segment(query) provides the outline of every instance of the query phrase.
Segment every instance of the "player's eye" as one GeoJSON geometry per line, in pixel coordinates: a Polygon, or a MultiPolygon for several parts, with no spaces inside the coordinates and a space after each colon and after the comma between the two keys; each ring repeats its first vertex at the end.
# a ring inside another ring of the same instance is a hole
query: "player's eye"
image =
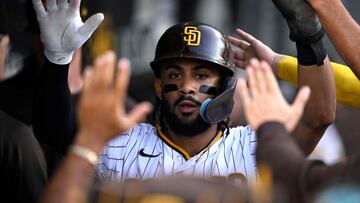
{"type": "Polygon", "coordinates": [[[198,79],[203,80],[207,78],[208,76],[204,74],[197,74],[195,75],[196,79],[198,79]]]}
{"type": "Polygon", "coordinates": [[[169,73],[168,77],[169,75],[169,78],[174,79],[181,78],[181,74],[179,73],[169,73]]]}

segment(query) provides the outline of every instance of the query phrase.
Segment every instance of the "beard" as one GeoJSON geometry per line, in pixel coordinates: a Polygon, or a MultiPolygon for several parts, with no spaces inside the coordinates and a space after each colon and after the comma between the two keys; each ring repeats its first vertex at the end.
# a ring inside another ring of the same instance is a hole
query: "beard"
{"type": "Polygon", "coordinates": [[[190,96],[191,97],[182,97],[177,100],[174,104],[173,108],[170,107],[170,104],[168,100],[164,97],[162,98],[164,98],[161,103],[164,122],[170,130],[174,132],[175,134],[184,136],[191,137],[195,136],[207,130],[210,126],[210,124],[206,123],[201,117],[199,113],[195,118],[191,117],[191,114],[187,115],[186,114],[182,116],[184,118],[179,118],[174,111],[176,104],[181,102],[182,101],[187,99],[192,101],[199,105],[200,102],[197,101],[190,96]]]}

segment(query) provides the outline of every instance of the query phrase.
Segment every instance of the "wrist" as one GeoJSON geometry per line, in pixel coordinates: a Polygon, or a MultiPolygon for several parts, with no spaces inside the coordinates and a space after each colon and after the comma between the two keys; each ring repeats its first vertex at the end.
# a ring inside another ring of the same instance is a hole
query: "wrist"
{"type": "Polygon", "coordinates": [[[76,136],[76,140],[74,141],[74,145],[77,145],[85,147],[91,150],[92,150],[98,154],[102,151],[103,148],[106,143],[106,141],[102,139],[102,137],[95,133],[91,132],[84,131],[80,131],[76,136]]]}
{"type": "Polygon", "coordinates": [[[279,61],[281,61],[284,57],[284,55],[279,54],[275,54],[275,55],[271,63],[272,64],[270,64],[274,74],[278,77],[278,65],[279,61]]]}
{"type": "Polygon", "coordinates": [[[91,164],[91,165],[96,166],[98,163],[98,153],[97,153],[89,148],[79,145],[71,145],[69,149],[69,153],[70,153],[79,157],[85,160],[91,164]]]}
{"type": "Polygon", "coordinates": [[[45,48],[44,53],[47,59],[51,62],[55,64],[62,65],[69,64],[71,62],[74,52],[75,51],[73,51],[69,53],[54,52],[47,49],[46,50],[45,48]]]}

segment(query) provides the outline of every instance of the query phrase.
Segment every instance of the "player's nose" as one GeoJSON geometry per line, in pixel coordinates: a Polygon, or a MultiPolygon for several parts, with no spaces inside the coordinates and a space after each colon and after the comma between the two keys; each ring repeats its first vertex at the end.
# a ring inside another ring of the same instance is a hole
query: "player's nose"
{"type": "Polygon", "coordinates": [[[192,78],[186,77],[185,76],[181,84],[180,83],[179,92],[182,95],[186,95],[190,94],[192,95],[196,93],[197,91],[197,85],[196,80],[195,82],[192,78]]]}

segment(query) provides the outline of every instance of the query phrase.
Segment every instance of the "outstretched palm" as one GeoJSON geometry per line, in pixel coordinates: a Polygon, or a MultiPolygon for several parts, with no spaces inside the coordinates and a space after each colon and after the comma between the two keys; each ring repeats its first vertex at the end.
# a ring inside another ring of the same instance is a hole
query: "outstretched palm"
{"type": "Polygon", "coordinates": [[[245,68],[248,64],[249,66],[250,61],[252,58],[256,58],[259,60],[265,61],[270,64],[272,64],[275,58],[278,54],[274,52],[274,51],[257,39],[249,34],[240,29],[236,29],[236,33],[243,39],[239,39],[234,37],[228,37],[229,42],[238,48],[234,50],[234,59],[236,66],[240,68],[245,68]]]}

